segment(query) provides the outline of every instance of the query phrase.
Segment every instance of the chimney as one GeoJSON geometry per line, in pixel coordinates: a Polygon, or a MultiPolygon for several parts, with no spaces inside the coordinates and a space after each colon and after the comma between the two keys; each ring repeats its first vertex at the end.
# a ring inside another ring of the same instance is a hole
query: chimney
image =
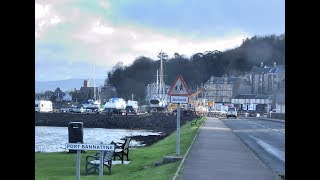
{"type": "Polygon", "coordinates": [[[89,80],[84,80],[84,85],[85,89],[87,87],[89,87],[89,80]]]}
{"type": "Polygon", "coordinates": [[[211,76],[210,81],[213,82],[214,80],[214,76],[211,76]]]}
{"type": "Polygon", "coordinates": [[[276,62],[274,62],[274,67],[276,67],[276,62]]]}
{"type": "Polygon", "coordinates": [[[263,62],[261,62],[261,67],[263,67],[263,62]]]}

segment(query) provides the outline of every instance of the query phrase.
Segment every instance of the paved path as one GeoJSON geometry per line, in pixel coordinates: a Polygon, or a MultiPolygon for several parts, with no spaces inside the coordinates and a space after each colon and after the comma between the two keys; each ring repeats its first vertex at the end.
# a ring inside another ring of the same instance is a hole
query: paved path
{"type": "Polygon", "coordinates": [[[198,135],[185,159],[181,169],[182,173],[179,178],[182,180],[277,180],[281,179],[279,176],[272,172],[272,170],[264,165],[232,131],[220,120],[216,118],[207,117],[207,118],[200,130],[198,135]]]}

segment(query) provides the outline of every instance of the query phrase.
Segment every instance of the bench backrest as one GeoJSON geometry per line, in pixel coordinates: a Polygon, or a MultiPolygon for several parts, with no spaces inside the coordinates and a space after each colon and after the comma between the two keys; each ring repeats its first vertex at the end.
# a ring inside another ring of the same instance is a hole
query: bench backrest
{"type": "Polygon", "coordinates": [[[114,152],[112,151],[104,151],[104,162],[108,162],[108,161],[112,160],[114,152]]]}
{"type": "Polygon", "coordinates": [[[131,140],[131,137],[127,137],[129,138],[126,138],[124,143],[123,146],[123,152],[127,153],[129,149],[129,145],[131,140]]]}

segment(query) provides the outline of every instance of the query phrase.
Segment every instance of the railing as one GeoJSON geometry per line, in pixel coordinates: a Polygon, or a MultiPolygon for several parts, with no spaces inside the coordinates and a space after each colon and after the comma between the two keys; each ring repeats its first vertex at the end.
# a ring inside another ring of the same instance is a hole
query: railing
{"type": "Polygon", "coordinates": [[[226,117],[226,113],[217,111],[213,111],[215,112],[208,112],[207,115],[209,117],[213,117],[222,118],[226,117]]]}
{"type": "MultiPolygon", "coordinates": [[[[252,112],[238,111],[237,113],[237,117],[267,117],[267,113],[263,112],[252,112]]],[[[208,112],[207,115],[209,117],[226,118],[226,112],[220,111],[214,111],[212,112],[208,112]]]]}
{"type": "Polygon", "coordinates": [[[276,119],[280,119],[285,120],[285,113],[272,113],[270,114],[271,118],[276,119]]]}

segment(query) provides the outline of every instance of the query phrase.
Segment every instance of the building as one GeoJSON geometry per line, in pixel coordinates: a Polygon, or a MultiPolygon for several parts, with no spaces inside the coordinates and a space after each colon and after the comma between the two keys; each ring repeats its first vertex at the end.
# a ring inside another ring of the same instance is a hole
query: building
{"type": "Polygon", "coordinates": [[[84,84],[83,87],[81,87],[79,91],[80,97],[84,98],[84,101],[86,101],[90,99],[100,99],[99,92],[99,88],[95,87],[90,87],[90,81],[88,80],[84,80],[84,84]]]}
{"type": "Polygon", "coordinates": [[[204,98],[208,99],[208,101],[218,102],[223,103],[231,103],[231,99],[235,96],[239,94],[243,94],[250,93],[251,89],[251,84],[247,81],[246,81],[244,77],[236,77],[232,76],[230,77],[226,76],[218,77],[211,76],[209,80],[204,84],[206,91],[204,91],[204,98]]]}
{"type": "Polygon", "coordinates": [[[264,112],[268,112],[271,106],[273,97],[270,95],[264,95],[246,94],[241,94],[232,99],[231,102],[237,109],[247,111],[264,112]]]}
{"type": "Polygon", "coordinates": [[[277,92],[276,91],[275,100],[275,104],[276,112],[279,113],[285,113],[285,88],[285,84],[284,80],[279,83],[279,88],[277,92]]]}
{"type": "Polygon", "coordinates": [[[67,101],[72,101],[72,97],[67,91],[62,98],[62,100],[67,101]]]}
{"type": "Polygon", "coordinates": [[[252,68],[251,72],[249,72],[246,76],[246,80],[250,82],[252,85],[251,90],[251,94],[271,95],[275,95],[275,93],[279,88],[279,83],[285,79],[285,66],[283,65],[276,65],[276,63],[275,62],[273,66],[268,67],[264,65],[262,62],[260,67],[254,66],[252,68]]]}
{"type": "Polygon", "coordinates": [[[235,77],[233,76],[227,77],[229,76],[216,77],[212,76],[204,85],[206,91],[204,91],[204,98],[208,99],[209,103],[211,101],[215,102],[215,106],[233,105],[234,104],[238,109],[250,111],[261,111],[266,112],[277,107],[279,111],[284,112],[284,99],[285,77],[285,67],[282,65],[277,65],[275,64],[271,67],[263,66],[263,62],[260,67],[253,66],[251,71],[244,76],[235,77]]]}

